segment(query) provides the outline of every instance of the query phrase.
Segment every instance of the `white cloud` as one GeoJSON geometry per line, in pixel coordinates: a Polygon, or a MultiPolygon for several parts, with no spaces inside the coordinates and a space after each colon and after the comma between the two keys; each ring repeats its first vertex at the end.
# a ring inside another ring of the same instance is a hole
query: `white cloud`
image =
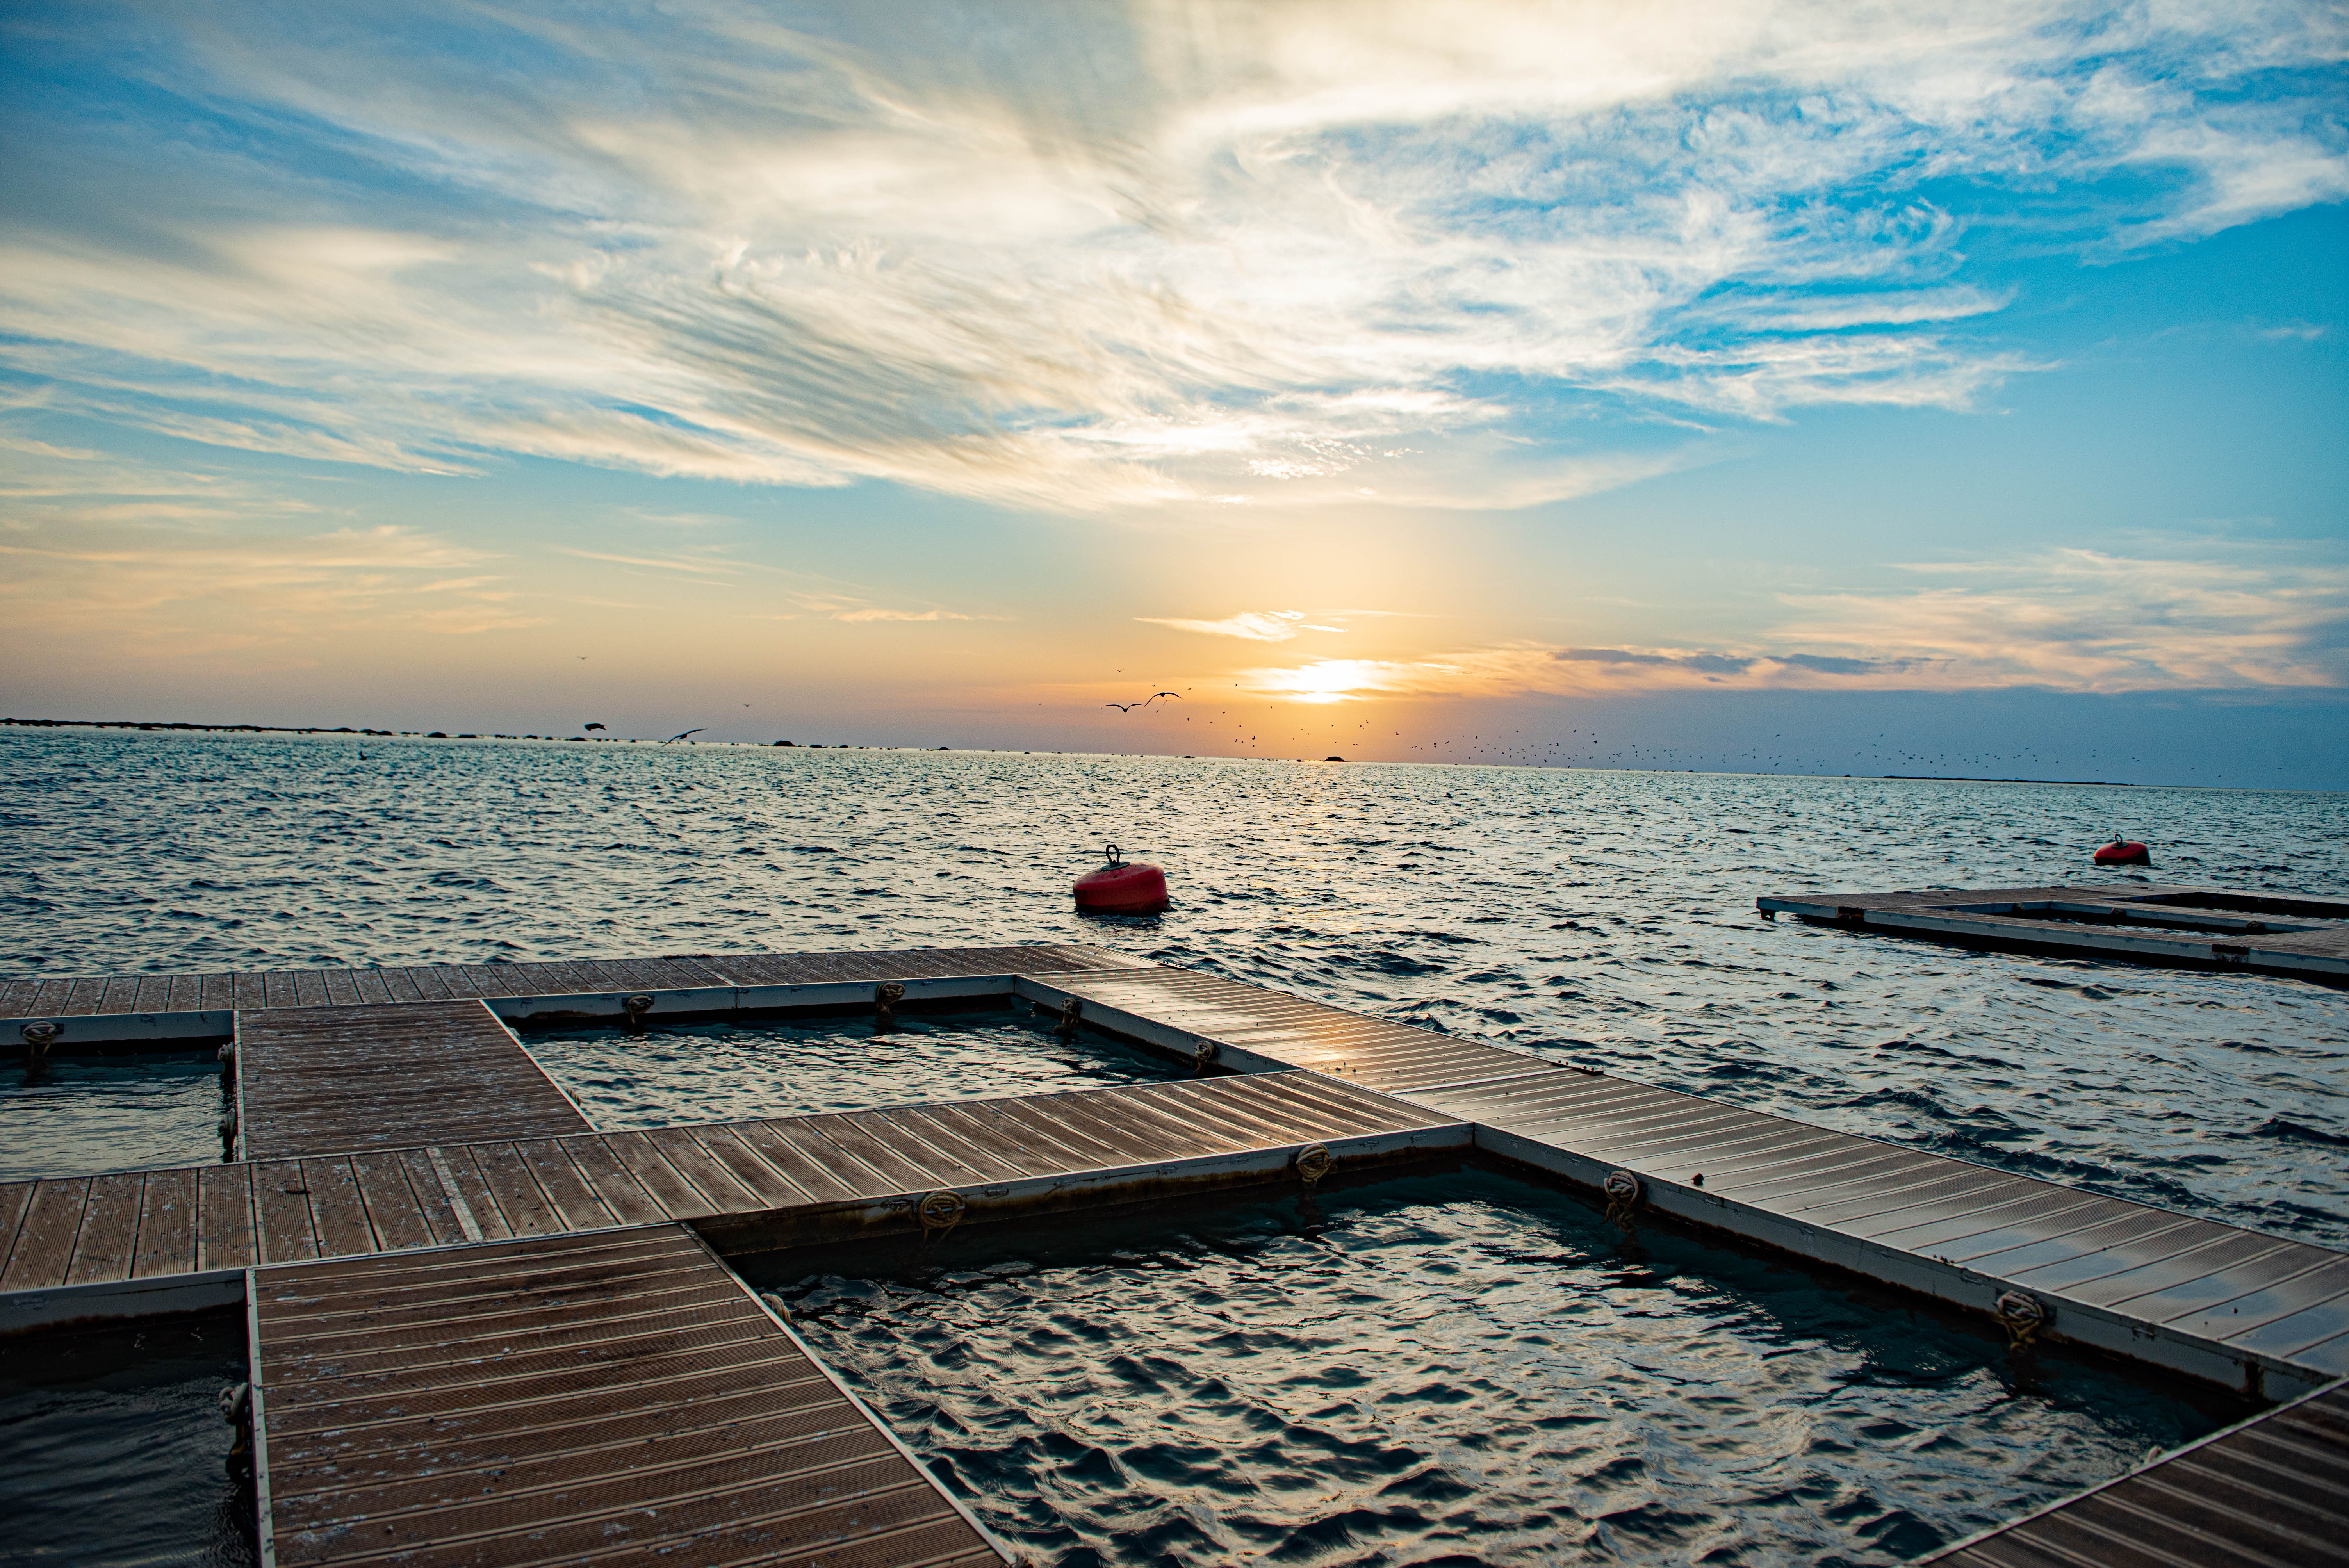
{"type": "Polygon", "coordinates": [[[2139,183],[2133,196],[2082,196],[2046,242],[2109,253],[2349,195],[2339,116],[2304,78],[2344,57],[2338,9],[2262,0],[2219,8],[1998,3],[1867,9],[1814,0],[1670,7],[1328,4],[1085,10],[1012,5],[987,14],[849,7],[785,22],[714,0],[644,12],[435,5],[328,20],[190,0],[152,13],[181,45],[145,51],[137,68],[248,132],[214,140],[69,124],[18,150],[34,184],[0,250],[6,362],[51,383],[48,406],[230,447],[437,472],[469,472],[494,451],[749,482],[819,486],[880,479],[1009,503],[1082,511],[1179,504],[1523,506],[1624,483],[1700,457],[1561,443],[1552,402],[1597,399],[1630,417],[1773,419],[1818,403],[1972,407],[2032,360],[1979,336],[2005,298],[1961,281],[1962,225],[1922,193],[1935,179],[2031,195],[2139,183]]]}
{"type": "Polygon", "coordinates": [[[2132,557],[2064,548],[2018,560],[1909,565],[1902,571],[1956,581],[1901,593],[1840,592],[1786,597],[1790,614],[1754,646],[1564,646],[1529,642],[1436,652],[1416,661],[1320,660],[1238,672],[1251,691],[1318,703],[1373,696],[1528,693],[1589,695],[1702,686],[1936,689],[2038,686],[2081,692],[2349,686],[2349,567],[2292,552],[2241,547],[2233,562],[2132,557]]]}
{"type": "Polygon", "coordinates": [[[1296,637],[1304,627],[1305,613],[1294,610],[1242,612],[1222,620],[1205,620],[1151,617],[1136,617],[1138,621],[1200,634],[1268,642],[1286,641],[1296,637]]]}

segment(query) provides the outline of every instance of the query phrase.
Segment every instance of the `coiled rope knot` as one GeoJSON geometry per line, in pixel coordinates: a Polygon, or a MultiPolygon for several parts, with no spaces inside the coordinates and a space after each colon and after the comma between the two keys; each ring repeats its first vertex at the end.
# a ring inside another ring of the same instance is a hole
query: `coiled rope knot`
{"type": "Polygon", "coordinates": [[[2010,1351],[2020,1353],[2033,1349],[2038,1333],[2045,1326],[2050,1315],[2044,1304],[2037,1298],[2023,1291],[2008,1291],[1998,1297],[1994,1305],[1997,1316],[2008,1334],[2010,1351]]]}
{"type": "Polygon", "coordinates": [[[220,1118],[218,1128],[222,1145],[222,1162],[229,1162],[233,1160],[239,1127],[239,1118],[236,1107],[232,1103],[220,1118]]]}
{"type": "Polygon", "coordinates": [[[1195,1076],[1204,1076],[1207,1068],[1217,1059],[1219,1047],[1216,1041],[1202,1039],[1195,1049],[1195,1076]]]}
{"type": "Polygon", "coordinates": [[[886,1029],[892,1027],[895,1022],[894,1011],[895,1005],[903,1000],[906,989],[902,984],[891,982],[876,985],[874,995],[874,1026],[876,1029],[886,1029]]]}
{"type": "Polygon", "coordinates": [[[1608,1201],[1606,1218],[1628,1235],[1633,1231],[1636,1222],[1636,1209],[1643,1194],[1642,1185],[1634,1174],[1623,1169],[1609,1171],[1602,1182],[1602,1190],[1608,1201]]]}
{"type": "Polygon", "coordinates": [[[628,1028],[632,1031],[641,1031],[643,1016],[654,1006],[654,997],[648,995],[638,994],[623,998],[623,1006],[626,1015],[628,1028]]]}
{"type": "Polygon", "coordinates": [[[781,1295],[771,1292],[761,1292],[759,1299],[765,1305],[777,1319],[787,1325],[792,1321],[788,1305],[781,1295]]]}
{"type": "Polygon", "coordinates": [[[26,1023],[20,1032],[28,1047],[29,1055],[45,1055],[59,1033],[59,1026],[53,1022],[26,1023]]]}
{"type": "Polygon", "coordinates": [[[924,1196],[917,1207],[916,1214],[923,1227],[925,1241],[950,1231],[963,1216],[968,1207],[966,1200],[957,1192],[941,1190],[924,1196]]]}
{"type": "Polygon", "coordinates": [[[1081,1015],[1081,1003],[1078,997],[1072,995],[1064,999],[1054,1031],[1055,1035],[1064,1040],[1073,1040],[1078,1037],[1081,1015]]]}
{"type": "Polygon", "coordinates": [[[1334,1161],[1326,1146],[1317,1143],[1300,1148],[1293,1158],[1293,1166],[1308,1189],[1312,1189],[1332,1168],[1334,1161]]]}
{"type": "Polygon", "coordinates": [[[232,1464],[239,1458],[249,1454],[251,1447],[251,1389],[248,1382],[222,1387],[218,1395],[218,1406],[222,1422],[236,1429],[235,1441],[228,1458],[232,1464]]]}

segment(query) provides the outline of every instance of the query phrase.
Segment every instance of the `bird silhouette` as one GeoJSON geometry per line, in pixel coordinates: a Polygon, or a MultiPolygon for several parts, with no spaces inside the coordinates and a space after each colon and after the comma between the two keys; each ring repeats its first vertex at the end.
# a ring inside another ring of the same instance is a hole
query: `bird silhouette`
{"type": "Polygon", "coordinates": [[[688,738],[690,735],[701,732],[701,726],[695,728],[687,730],[670,738],[661,744],[669,744],[688,738]]]}
{"type": "Polygon", "coordinates": [[[589,723],[583,726],[584,731],[601,731],[605,729],[605,726],[600,723],[589,723]]]}
{"type": "Polygon", "coordinates": [[[1122,704],[1113,702],[1105,703],[1104,706],[1117,708],[1122,712],[1130,712],[1138,707],[1144,708],[1162,696],[1180,698],[1181,694],[1171,691],[1161,691],[1137,702],[1122,704]]]}

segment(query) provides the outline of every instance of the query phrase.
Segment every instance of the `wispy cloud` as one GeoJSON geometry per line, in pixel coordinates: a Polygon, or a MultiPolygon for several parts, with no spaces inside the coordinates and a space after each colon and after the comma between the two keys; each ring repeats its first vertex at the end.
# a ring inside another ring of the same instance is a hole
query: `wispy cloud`
{"type": "Polygon", "coordinates": [[[1433,652],[1416,661],[1320,660],[1238,672],[1250,691],[1319,703],[1376,696],[1533,693],[1598,695],[1701,686],[1953,689],[2033,686],[2084,692],[2349,686],[2349,566],[2286,550],[2241,552],[2266,559],[2225,561],[2129,557],[2067,548],[2016,560],[1909,565],[1901,571],[1958,581],[1904,592],[1789,595],[1788,615],[1758,647],[1560,647],[1530,642],[1433,652]]]}
{"type": "Polygon", "coordinates": [[[1597,436],[1578,416],[1605,407],[1636,423],[1770,420],[1820,403],[1974,407],[2033,362],[1987,334],[2006,296],[1963,280],[1965,226],[1932,193],[1961,182],[2053,245],[2107,254],[2349,195],[2349,164],[2324,75],[2341,57],[2337,16],[2326,7],[2260,0],[2216,9],[2002,3],[1868,9],[1807,0],[1712,11],[1308,4],[1245,9],[999,7],[977,26],[963,11],[844,7],[780,19],[725,5],[613,11],[422,4],[354,20],[192,1],[148,13],[144,41],[118,27],[52,30],[38,46],[76,70],[137,76],[146,114],[199,102],[223,134],[188,135],[171,119],[60,124],[16,149],[30,191],[0,245],[0,354],[57,408],[222,446],[454,474],[507,452],[678,475],[816,487],[872,480],[1077,512],[1177,504],[1522,506],[1626,483],[1702,455],[1597,436]]]}
{"type": "Polygon", "coordinates": [[[1305,613],[1294,610],[1241,612],[1220,621],[1152,617],[1136,617],[1141,622],[1194,633],[1267,642],[1289,641],[1305,629],[1305,613]]]}

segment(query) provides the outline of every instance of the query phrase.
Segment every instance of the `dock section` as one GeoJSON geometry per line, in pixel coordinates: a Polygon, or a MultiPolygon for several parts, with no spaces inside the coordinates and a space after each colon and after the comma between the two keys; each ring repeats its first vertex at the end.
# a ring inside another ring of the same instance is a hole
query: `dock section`
{"type": "Polygon", "coordinates": [[[1951,1546],[1925,1562],[1949,1568],[2271,1568],[2349,1563],[2349,1393],[2338,1385],[2236,1425],[2127,1475],[1951,1546]]]}
{"type": "Polygon", "coordinates": [[[311,1154],[392,1149],[424,1144],[557,1137],[593,1130],[569,1097],[543,1071],[507,1026],[479,999],[347,1006],[295,1007],[237,1014],[234,1041],[238,1109],[238,1151],[243,1159],[268,1161],[311,1154]]]}
{"type": "Polygon", "coordinates": [[[192,1308],[238,1300],[248,1267],[686,1221],[730,1253],[924,1230],[1294,1178],[1299,1152],[1318,1149],[1336,1169],[1470,1147],[1468,1126],[1305,1073],[1144,1085],[869,1111],[389,1150],[0,1184],[0,1332],[65,1321],[192,1308]]]}
{"type": "Polygon", "coordinates": [[[481,1564],[826,1563],[958,1568],[1009,1561],[973,1519],[683,1225],[668,1225],[259,1270],[251,1306],[263,1562],[279,1564],[481,1564]]]}
{"type": "Polygon", "coordinates": [[[358,1007],[408,1003],[481,1001],[510,1022],[564,1023],[698,1017],[868,1001],[876,984],[903,984],[909,1000],[984,995],[1004,988],[1014,974],[1055,974],[1141,963],[1107,950],[1071,944],[793,954],[766,953],[554,962],[0,979],[0,1041],[16,1046],[28,1027],[54,1026],[50,1049],[176,1047],[174,1043],[228,1039],[237,1017],[277,1009],[358,1007]]]}
{"type": "Polygon", "coordinates": [[[2349,900],[2249,892],[2199,887],[2127,883],[2115,885],[1821,893],[1761,897],[1755,903],[1765,917],[1790,913],[1808,922],[1971,946],[2057,953],[2116,961],[2254,971],[2349,986],[2349,900]]]}
{"type": "Polygon", "coordinates": [[[2349,1254],[1693,1097],[1506,1047],[1432,1033],[1208,975],[1154,968],[1020,980],[1021,992],[1049,1007],[1075,1001],[1083,1019],[1179,1053],[1248,1072],[1304,1068],[1475,1125],[1477,1148],[1601,1189],[1618,1173],[1634,1181],[1637,1204],[1986,1313],[2033,1336],[2071,1340],[2271,1398],[2349,1373],[2349,1254]]]}

